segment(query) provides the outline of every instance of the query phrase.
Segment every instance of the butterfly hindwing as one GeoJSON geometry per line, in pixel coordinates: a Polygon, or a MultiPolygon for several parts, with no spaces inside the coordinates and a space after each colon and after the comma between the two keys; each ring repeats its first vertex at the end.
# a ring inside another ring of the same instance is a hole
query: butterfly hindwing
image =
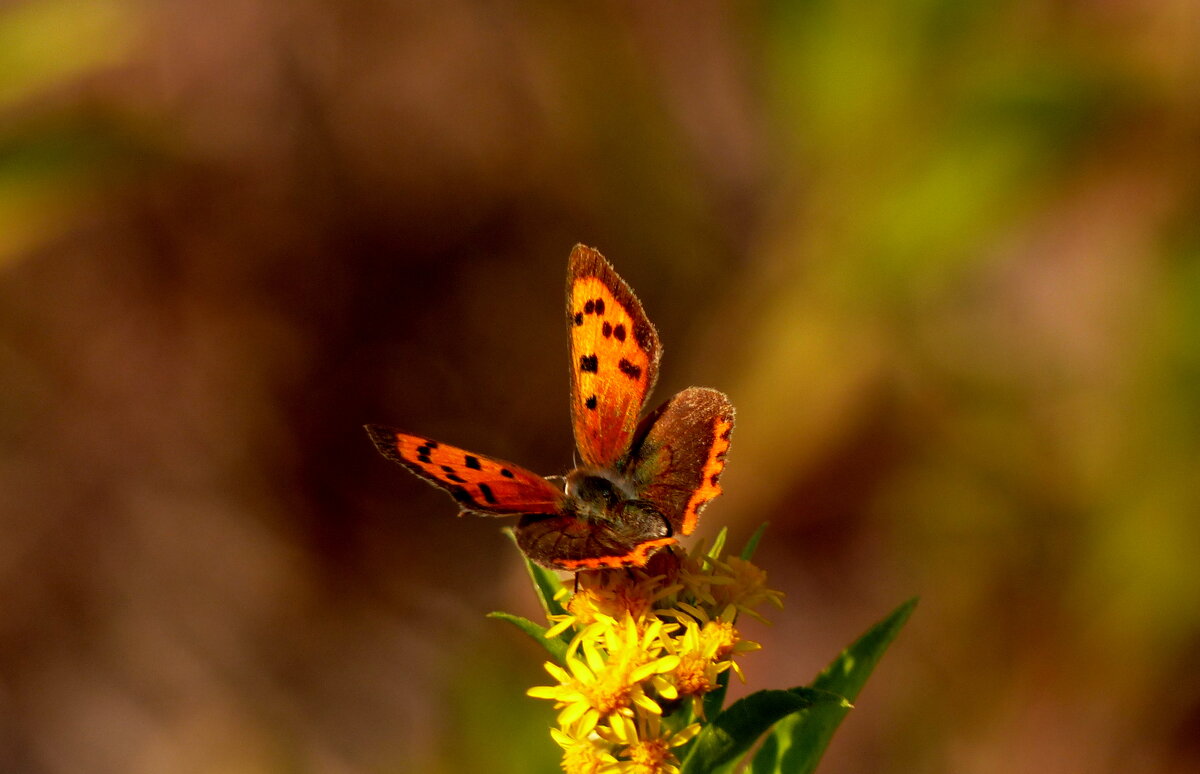
{"type": "Polygon", "coordinates": [[[381,453],[433,484],[447,491],[464,509],[485,514],[508,515],[531,513],[555,513],[560,509],[563,492],[541,476],[511,463],[380,425],[369,425],[365,428],[381,453]]]}
{"type": "Polygon", "coordinates": [[[640,496],[654,504],[669,521],[677,534],[688,535],[695,529],[699,514],[703,507],[722,492],[719,480],[730,444],[734,420],[734,409],[728,398],[716,389],[691,387],[679,393],[648,416],[643,425],[644,434],[628,467],[640,496]]]}
{"type": "Polygon", "coordinates": [[[614,467],[625,456],[637,425],[638,417],[656,380],[661,349],[657,333],[633,292],[598,251],[578,244],[572,252],[569,263],[567,295],[567,309],[571,362],[571,407],[575,438],[582,460],[588,465],[614,467]]]}
{"type": "Polygon", "coordinates": [[[533,561],[546,566],[569,571],[592,569],[643,566],[655,551],[677,541],[671,535],[671,528],[656,514],[640,512],[615,524],[604,524],[568,515],[524,515],[516,530],[517,545],[533,561]]]}

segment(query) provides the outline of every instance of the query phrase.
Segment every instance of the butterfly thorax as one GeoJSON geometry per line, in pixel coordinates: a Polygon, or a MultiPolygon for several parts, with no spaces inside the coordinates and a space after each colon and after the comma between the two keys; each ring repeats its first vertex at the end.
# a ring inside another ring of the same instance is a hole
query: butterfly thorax
{"type": "Polygon", "coordinates": [[[566,476],[564,511],[587,522],[617,524],[626,523],[633,517],[640,521],[645,519],[658,520],[663,518],[649,502],[639,499],[637,490],[632,480],[610,469],[595,467],[583,467],[573,471],[566,476]]]}
{"type": "Polygon", "coordinates": [[[606,514],[623,501],[634,499],[636,494],[631,481],[611,470],[597,467],[581,467],[570,472],[565,478],[565,491],[569,505],[581,515],[589,515],[594,511],[595,520],[606,520],[606,514]]]}

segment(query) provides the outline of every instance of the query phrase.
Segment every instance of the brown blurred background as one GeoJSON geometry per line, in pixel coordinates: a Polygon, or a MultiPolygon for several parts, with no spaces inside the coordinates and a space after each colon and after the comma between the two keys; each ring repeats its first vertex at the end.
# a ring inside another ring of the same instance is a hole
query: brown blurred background
{"type": "Polygon", "coordinates": [[[0,9],[0,772],[553,772],[548,708],[522,692],[545,679],[538,651],[485,612],[536,612],[516,553],[491,519],[455,519],[451,501],[377,455],[360,425],[391,423],[556,474],[572,465],[562,301],[566,255],[577,240],[599,247],[640,294],[667,347],[657,400],[691,383],[725,389],[740,411],[724,496],[705,513],[702,535],[727,525],[738,544],[763,520],[772,524],[759,557],[789,601],[773,627],[747,627],[767,648],[744,661],[753,688],[803,684],[848,641],[911,594],[923,602],[834,741],[824,772],[1197,772],[1200,763],[1200,7],[1192,0],[927,0],[649,3],[26,0],[0,9]]]}

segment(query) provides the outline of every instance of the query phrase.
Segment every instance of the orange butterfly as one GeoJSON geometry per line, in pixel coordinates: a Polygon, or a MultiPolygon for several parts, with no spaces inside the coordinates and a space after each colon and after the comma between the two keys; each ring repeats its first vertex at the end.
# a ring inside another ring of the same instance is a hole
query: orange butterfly
{"type": "Polygon", "coordinates": [[[543,566],[570,571],[644,565],[654,552],[693,532],[702,508],[722,492],[719,481],[730,442],[735,412],[727,397],[716,390],[694,387],[683,390],[639,422],[639,416],[656,381],[661,351],[658,335],[633,292],[598,251],[578,244],[570,254],[567,290],[567,317],[571,356],[571,410],[576,442],[583,464],[566,475],[561,486],[517,465],[388,427],[369,424],[366,429],[382,454],[450,493],[465,511],[486,515],[520,515],[516,542],[529,558],[543,566]]]}

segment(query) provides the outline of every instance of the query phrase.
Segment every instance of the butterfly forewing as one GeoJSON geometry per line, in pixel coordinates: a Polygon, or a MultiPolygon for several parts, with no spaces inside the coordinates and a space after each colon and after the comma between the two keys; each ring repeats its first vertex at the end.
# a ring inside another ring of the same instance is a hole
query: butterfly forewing
{"type": "Polygon", "coordinates": [[[722,492],[719,480],[730,444],[734,420],[734,408],[724,394],[714,389],[692,387],[681,392],[660,407],[647,418],[648,427],[627,469],[638,488],[640,496],[654,504],[669,521],[677,534],[688,535],[695,529],[699,514],[703,507],[722,492]]]}
{"type": "Polygon", "coordinates": [[[562,502],[563,492],[539,475],[511,463],[381,425],[369,425],[365,428],[381,453],[433,484],[444,489],[467,510],[498,515],[557,512],[562,502]]]}
{"type": "Polygon", "coordinates": [[[661,349],[657,333],[635,295],[600,253],[578,244],[571,254],[568,273],[567,308],[571,361],[571,407],[575,438],[581,458],[587,465],[613,467],[626,455],[637,424],[638,417],[656,380],[661,349]]]}

